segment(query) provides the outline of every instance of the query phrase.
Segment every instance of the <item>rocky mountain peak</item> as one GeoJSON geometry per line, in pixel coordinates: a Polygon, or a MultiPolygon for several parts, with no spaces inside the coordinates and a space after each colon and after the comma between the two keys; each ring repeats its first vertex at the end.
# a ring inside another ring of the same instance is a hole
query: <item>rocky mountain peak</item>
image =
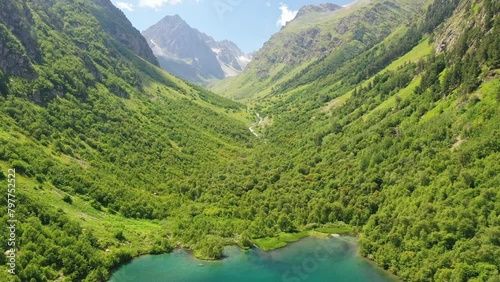
{"type": "Polygon", "coordinates": [[[325,3],[323,4],[307,5],[300,8],[296,16],[296,18],[300,18],[301,17],[309,14],[313,12],[319,13],[323,13],[332,12],[342,8],[341,6],[335,4],[329,3],[325,3]]]}
{"type": "Polygon", "coordinates": [[[241,51],[235,43],[225,40],[219,42],[210,36],[203,33],[191,27],[178,15],[164,17],[163,19],[143,32],[143,35],[147,40],[153,52],[158,58],[162,67],[168,71],[181,78],[198,83],[203,84],[207,81],[215,79],[222,79],[226,77],[235,75],[242,71],[250,60],[250,57],[241,51]]]}

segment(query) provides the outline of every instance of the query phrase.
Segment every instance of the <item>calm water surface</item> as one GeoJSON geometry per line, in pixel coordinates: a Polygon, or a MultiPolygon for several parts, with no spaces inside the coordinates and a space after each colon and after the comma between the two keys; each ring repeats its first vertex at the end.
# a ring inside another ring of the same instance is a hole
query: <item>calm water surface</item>
{"type": "Polygon", "coordinates": [[[110,282],[142,281],[155,282],[164,281],[209,282],[214,281],[221,282],[238,282],[271,281],[293,282],[310,281],[320,282],[325,281],[346,282],[367,281],[371,282],[388,281],[398,281],[357,255],[356,238],[344,236],[339,238],[324,239],[309,237],[280,249],[268,252],[264,252],[259,249],[245,251],[235,247],[226,247],[224,251],[226,258],[221,261],[210,262],[197,260],[188,252],[184,250],[177,250],[169,254],[152,256],[143,256],[122,267],[112,275],[110,282]]]}

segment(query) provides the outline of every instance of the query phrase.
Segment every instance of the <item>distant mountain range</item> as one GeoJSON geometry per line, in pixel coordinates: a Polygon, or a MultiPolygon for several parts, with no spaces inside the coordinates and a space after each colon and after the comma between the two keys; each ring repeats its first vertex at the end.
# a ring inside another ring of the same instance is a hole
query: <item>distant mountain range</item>
{"type": "Polygon", "coordinates": [[[236,44],[228,40],[216,41],[211,37],[191,27],[178,15],[165,17],[157,23],[146,30],[142,33],[151,48],[158,59],[162,68],[183,79],[200,84],[205,84],[211,80],[219,80],[230,76],[234,76],[243,71],[251,59],[251,55],[243,53],[236,44]]]}

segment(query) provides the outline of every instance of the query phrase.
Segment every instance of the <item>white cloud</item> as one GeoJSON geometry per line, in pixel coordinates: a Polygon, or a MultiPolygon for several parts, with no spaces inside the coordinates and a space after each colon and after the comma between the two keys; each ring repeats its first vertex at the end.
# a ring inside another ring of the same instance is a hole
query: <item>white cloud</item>
{"type": "Polygon", "coordinates": [[[140,0],[139,2],[139,6],[142,7],[147,7],[157,9],[167,4],[175,5],[178,4],[182,3],[182,0],[140,0]]]}
{"type": "Polygon", "coordinates": [[[133,6],[132,4],[124,2],[117,2],[113,4],[118,8],[122,10],[127,10],[131,12],[134,11],[133,6]]]}
{"type": "Polygon", "coordinates": [[[282,3],[279,9],[281,10],[281,15],[277,22],[277,25],[280,26],[285,26],[287,22],[288,22],[294,19],[298,12],[298,11],[289,10],[288,6],[286,4],[282,3]]]}

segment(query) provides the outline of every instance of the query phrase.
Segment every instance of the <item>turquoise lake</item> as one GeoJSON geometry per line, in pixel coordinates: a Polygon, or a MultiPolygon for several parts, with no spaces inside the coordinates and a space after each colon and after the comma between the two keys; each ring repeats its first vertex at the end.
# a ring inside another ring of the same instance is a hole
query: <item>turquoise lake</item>
{"type": "Polygon", "coordinates": [[[235,247],[228,247],[224,249],[225,258],[220,261],[203,261],[195,259],[187,250],[177,250],[166,255],[145,256],[135,259],[130,263],[122,267],[112,275],[110,282],[143,281],[153,282],[162,281],[209,282],[213,281],[224,282],[277,281],[288,282],[311,281],[319,282],[326,281],[344,282],[368,281],[372,282],[385,281],[397,281],[388,274],[357,255],[356,238],[343,236],[338,238],[323,239],[311,237],[305,238],[280,249],[268,252],[256,249],[246,251],[235,247]]]}

